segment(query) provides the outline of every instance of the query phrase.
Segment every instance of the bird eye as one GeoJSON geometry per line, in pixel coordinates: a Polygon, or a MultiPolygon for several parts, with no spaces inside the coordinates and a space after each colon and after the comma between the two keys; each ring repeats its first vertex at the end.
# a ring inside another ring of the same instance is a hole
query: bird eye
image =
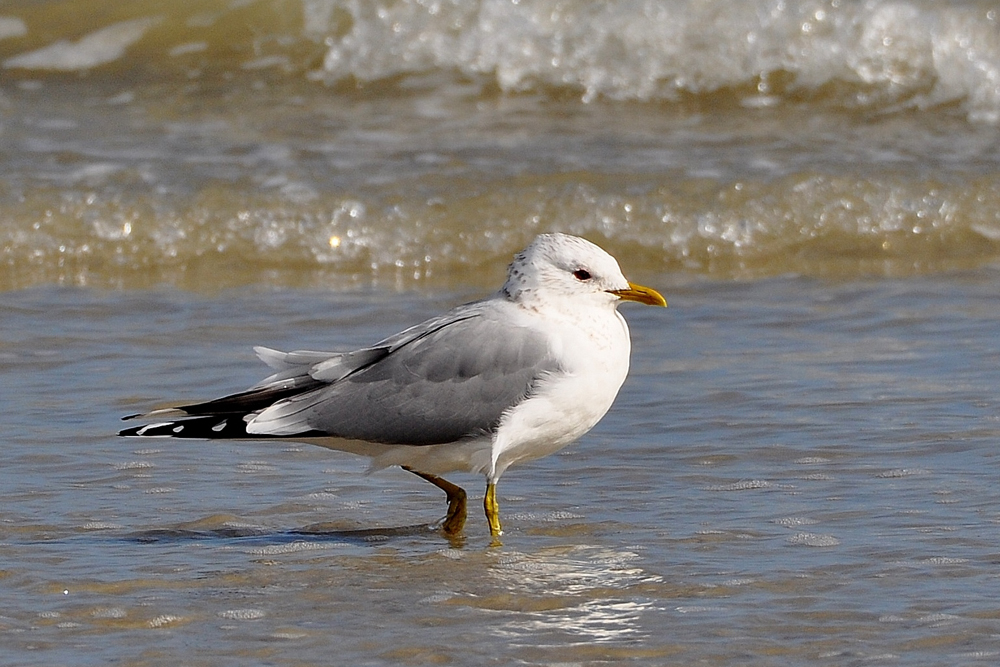
{"type": "Polygon", "coordinates": [[[574,277],[581,281],[585,281],[590,280],[592,276],[587,270],[583,269],[578,269],[573,272],[574,277]]]}

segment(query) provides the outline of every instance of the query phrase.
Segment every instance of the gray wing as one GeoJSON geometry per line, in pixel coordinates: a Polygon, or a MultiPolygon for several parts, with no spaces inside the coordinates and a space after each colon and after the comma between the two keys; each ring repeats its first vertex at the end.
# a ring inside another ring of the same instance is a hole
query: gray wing
{"type": "Polygon", "coordinates": [[[445,443],[493,431],[508,408],[524,400],[540,377],[559,371],[544,338],[531,329],[513,325],[487,303],[471,304],[405,331],[370,348],[329,359],[311,366],[310,377],[323,383],[321,387],[279,400],[247,423],[247,433],[265,435],[324,435],[389,444],[424,445],[445,443]]]}

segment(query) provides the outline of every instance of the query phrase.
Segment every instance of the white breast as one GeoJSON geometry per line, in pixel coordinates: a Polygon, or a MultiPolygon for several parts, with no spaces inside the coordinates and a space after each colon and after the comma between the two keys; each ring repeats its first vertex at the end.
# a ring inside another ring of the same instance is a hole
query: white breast
{"type": "Polygon", "coordinates": [[[593,427],[610,408],[628,372],[630,349],[629,331],[624,319],[613,307],[598,307],[583,313],[575,310],[569,317],[547,316],[543,327],[550,340],[551,349],[564,370],[541,380],[529,398],[510,411],[503,420],[494,440],[492,454],[492,469],[486,473],[494,483],[507,467],[516,462],[539,458],[555,452],[579,438],[593,427]]]}

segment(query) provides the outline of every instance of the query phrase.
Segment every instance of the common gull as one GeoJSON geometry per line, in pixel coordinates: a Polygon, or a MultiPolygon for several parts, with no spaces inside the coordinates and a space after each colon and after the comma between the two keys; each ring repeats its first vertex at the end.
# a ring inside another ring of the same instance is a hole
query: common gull
{"type": "Polygon", "coordinates": [[[631,347],[628,326],[616,309],[621,300],[666,307],[666,301],[657,291],[627,281],[614,257],[587,240],[564,234],[542,234],[512,260],[504,286],[497,293],[416,325],[371,346],[348,352],[280,351],[257,346],[256,355],[275,372],[248,390],[202,403],[161,409],[124,419],[141,418],[152,423],[120,431],[123,436],[217,439],[280,439],[301,441],[370,457],[372,470],[397,465],[440,487],[447,495],[448,511],[440,526],[448,536],[462,532],[466,516],[466,492],[440,475],[460,471],[486,475],[485,512],[493,541],[502,533],[495,484],[510,465],[552,454],[587,433],[609,410],[627,374],[631,347]]]}

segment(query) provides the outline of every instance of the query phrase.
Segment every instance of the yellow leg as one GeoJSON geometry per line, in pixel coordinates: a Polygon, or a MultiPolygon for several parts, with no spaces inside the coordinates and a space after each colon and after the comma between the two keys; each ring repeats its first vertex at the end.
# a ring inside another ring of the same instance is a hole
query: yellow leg
{"type": "Polygon", "coordinates": [[[499,544],[499,537],[502,533],[501,523],[499,517],[499,506],[496,497],[496,484],[488,482],[484,499],[484,507],[487,520],[489,525],[491,537],[493,538],[494,544],[499,544]]]}
{"type": "Polygon", "coordinates": [[[440,477],[418,471],[406,466],[401,466],[406,470],[429,482],[441,489],[446,493],[448,504],[448,511],[440,526],[446,535],[454,536],[462,532],[467,516],[466,500],[467,496],[466,491],[462,488],[440,477]]]}

